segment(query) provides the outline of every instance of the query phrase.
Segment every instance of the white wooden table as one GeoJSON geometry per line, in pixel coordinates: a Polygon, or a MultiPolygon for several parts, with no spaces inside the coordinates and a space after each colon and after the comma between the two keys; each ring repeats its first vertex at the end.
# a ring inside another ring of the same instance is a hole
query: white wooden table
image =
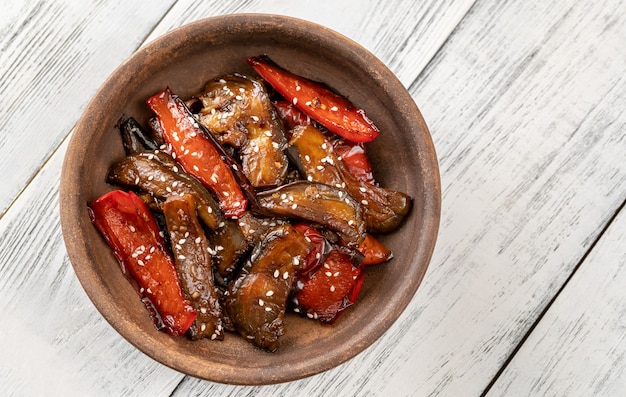
{"type": "Polygon", "coordinates": [[[224,0],[104,1],[68,0],[3,1],[0,13],[0,395],[278,396],[617,396],[626,392],[626,67],[626,3],[622,0],[501,1],[493,0],[348,1],[224,0]],[[189,377],[163,366],[136,350],[112,329],[91,304],[73,272],[66,253],[59,224],[58,189],[62,161],[72,128],[90,97],[112,71],[143,44],[184,23],[216,14],[258,12],[291,15],[326,25],[364,45],[390,67],[408,89],[428,122],[440,160],[443,194],[441,227],[436,251],[422,286],[403,315],[377,343],[339,368],[299,381],[264,387],[222,385],[189,377]]]}

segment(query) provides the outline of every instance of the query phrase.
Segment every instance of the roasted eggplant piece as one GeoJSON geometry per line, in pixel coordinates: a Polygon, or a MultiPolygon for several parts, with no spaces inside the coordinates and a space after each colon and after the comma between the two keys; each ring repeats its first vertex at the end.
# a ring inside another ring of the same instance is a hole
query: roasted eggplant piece
{"type": "Polygon", "coordinates": [[[411,207],[411,198],[406,194],[388,189],[379,186],[357,178],[348,170],[340,158],[334,153],[333,146],[321,131],[311,125],[295,127],[292,131],[288,152],[300,171],[307,180],[330,185],[343,189],[363,207],[363,216],[369,233],[385,233],[395,230],[409,211],[411,207]]]}
{"type": "Polygon", "coordinates": [[[243,172],[254,188],[267,188],[282,184],[287,173],[288,161],[283,151],[286,146],[286,140],[280,119],[274,108],[262,83],[256,80],[239,75],[229,75],[213,81],[206,86],[205,92],[198,97],[203,105],[199,115],[199,121],[207,127],[218,139],[222,143],[238,148],[241,159],[243,172]]]}
{"type": "Polygon", "coordinates": [[[156,153],[142,153],[130,155],[112,166],[109,171],[107,179],[109,183],[135,188],[148,193],[159,199],[164,200],[173,195],[184,195],[188,194],[194,196],[199,216],[205,225],[215,230],[223,219],[218,205],[212,196],[200,183],[177,166],[173,159],[163,152],[156,153]]]}
{"type": "Polygon", "coordinates": [[[347,245],[357,247],[365,236],[365,223],[362,216],[360,205],[343,190],[334,186],[318,183],[300,181],[288,184],[275,189],[259,193],[257,199],[260,207],[269,214],[288,217],[317,223],[337,232],[347,245]]]}
{"type": "Polygon", "coordinates": [[[149,134],[133,117],[124,117],[118,122],[118,126],[122,138],[124,147],[127,155],[142,152],[147,150],[150,151],[157,150],[160,145],[151,134],[149,134]]]}
{"type": "Polygon", "coordinates": [[[192,196],[170,196],[163,205],[163,210],[171,243],[171,248],[174,255],[174,260],[183,292],[197,313],[197,317],[188,332],[191,339],[196,340],[206,338],[223,340],[222,310],[215,289],[209,243],[197,219],[195,209],[196,205],[192,196]]]}
{"type": "Polygon", "coordinates": [[[299,267],[303,264],[312,245],[292,226],[287,224],[278,226],[268,233],[264,240],[257,246],[237,279],[232,282],[225,297],[225,305],[226,311],[235,329],[244,337],[256,346],[273,352],[279,347],[279,338],[284,333],[283,322],[287,301],[295,274],[299,267]]]}
{"type": "Polygon", "coordinates": [[[210,242],[213,248],[210,252],[213,256],[213,262],[221,278],[229,278],[237,269],[242,261],[243,256],[249,251],[250,246],[244,235],[241,231],[236,220],[230,219],[225,219],[209,237],[210,242]]]}

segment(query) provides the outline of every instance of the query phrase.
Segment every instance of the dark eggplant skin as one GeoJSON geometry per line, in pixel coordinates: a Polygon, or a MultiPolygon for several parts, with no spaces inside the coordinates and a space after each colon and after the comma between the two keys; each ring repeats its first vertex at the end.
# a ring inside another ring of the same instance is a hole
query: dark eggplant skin
{"type": "Polygon", "coordinates": [[[357,247],[365,236],[365,225],[360,204],[353,199],[343,190],[334,186],[312,182],[300,181],[284,185],[272,190],[265,191],[257,194],[257,199],[260,207],[265,211],[270,214],[303,220],[319,224],[337,232],[346,244],[351,247],[357,247]]]}
{"type": "Polygon", "coordinates": [[[221,144],[239,149],[241,159],[242,171],[254,188],[269,188],[283,183],[287,173],[288,161],[284,151],[287,143],[281,121],[263,85],[260,81],[240,75],[234,74],[209,82],[204,91],[198,98],[202,104],[198,119],[218,140],[221,144]]]}
{"type": "Polygon", "coordinates": [[[299,233],[292,225],[286,224],[275,227],[269,232],[261,243],[255,248],[246,264],[237,278],[231,282],[224,298],[226,312],[235,329],[250,342],[260,348],[270,351],[275,351],[279,346],[279,338],[284,334],[283,319],[289,294],[291,290],[295,274],[304,263],[309,251],[313,249],[313,245],[305,239],[303,234],[299,233]]]}
{"type": "Polygon", "coordinates": [[[223,340],[222,310],[214,284],[209,242],[206,237],[196,215],[196,209],[195,199],[190,195],[185,196],[170,196],[162,206],[173,253],[175,264],[183,292],[197,313],[197,317],[187,332],[193,341],[205,338],[223,340]]]}
{"type": "Polygon", "coordinates": [[[410,210],[412,205],[412,199],[407,194],[382,187],[357,178],[349,172],[346,166],[334,152],[332,144],[320,130],[311,125],[295,127],[291,132],[291,139],[289,143],[288,154],[303,176],[310,181],[331,185],[343,189],[362,206],[367,231],[371,233],[388,233],[396,229],[410,210]]]}
{"type": "Polygon", "coordinates": [[[219,224],[217,228],[210,234],[209,239],[212,246],[213,263],[221,278],[229,279],[238,268],[245,254],[250,250],[251,246],[238,225],[237,220],[231,219],[226,219],[219,224]]]}
{"type": "Polygon", "coordinates": [[[127,155],[142,152],[146,150],[157,150],[160,146],[159,142],[155,139],[154,134],[151,134],[144,129],[133,117],[122,117],[118,123],[118,127],[122,138],[124,147],[127,155]]]}
{"type": "Polygon", "coordinates": [[[205,225],[212,229],[216,229],[223,220],[218,204],[208,191],[196,180],[182,170],[168,154],[157,151],[133,154],[116,163],[110,168],[107,179],[109,183],[133,188],[150,194],[160,200],[164,200],[173,195],[184,195],[189,194],[195,196],[198,214],[205,225]]]}

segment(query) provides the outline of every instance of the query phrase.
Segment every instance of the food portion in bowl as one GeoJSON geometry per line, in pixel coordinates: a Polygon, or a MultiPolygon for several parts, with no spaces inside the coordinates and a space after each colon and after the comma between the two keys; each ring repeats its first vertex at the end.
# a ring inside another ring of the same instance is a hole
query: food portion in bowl
{"type": "Polygon", "coordinates": [[[411,198],[403,193],[382,187],[374,179],[364,144],[376,138],[380,131],[361,109],[323,85],[288,72],[264,56],[247,59],[260,77],[235,74],[218,77],[194,97],[182,100],[167,88],[146,100],[154,115],[145,129],[132,118],[124,118],[119,125],[127,157],[112,165],[106,181],[118,188],[89,203],[91,219],[111,247],[124,272],[139,292],[157,327],[173,335],[187,334],[191,339],[223,339],[224,331],[237,332],[259,348],[275,352],[284,333],[283,316],[289,310],[325,324],[332,324],[344,310],[356,302],[364,277],[364,266],[385,263],[393,254],[373,234],[394,232],[411,209],[411,198]]]}

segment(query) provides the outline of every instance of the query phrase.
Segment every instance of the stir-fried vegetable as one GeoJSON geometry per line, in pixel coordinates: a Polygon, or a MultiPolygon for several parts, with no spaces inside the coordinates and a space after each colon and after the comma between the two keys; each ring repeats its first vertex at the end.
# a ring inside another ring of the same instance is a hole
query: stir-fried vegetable
{"type": "Polygon", "coordinates": [[[367,265],[385,263],[394,255],[373,233],[390,232],[398,227],[411,208],[411,198],[406,194],[381,187],[374,179],[364,142],[374,139],[380,132],[360,109],[322,85],[287,72],[265,57],[253,57],[248,60],[263,79],[233,74],[217,78],[185,102],[167,88],[146,100],[154,114],[145,130],[133,117],[125,117],[118,123],[126,156],[111,166],[106,181],[131,191],[112,190],[89,204],[90,215],[151,312],[158,328],[176,336],[186,333],[192,339],[222,340],[226,331],[235,331],[262,350],[275,351],[284,332],[283,319],[288,310],[329,325],[357,301],[367,265]],[[266,82],[276,91],[266,91],[266,82]]]}

